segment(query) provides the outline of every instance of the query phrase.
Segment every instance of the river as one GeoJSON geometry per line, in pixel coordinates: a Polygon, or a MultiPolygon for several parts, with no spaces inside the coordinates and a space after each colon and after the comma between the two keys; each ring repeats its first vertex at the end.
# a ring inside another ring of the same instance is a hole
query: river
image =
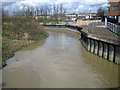
{"type": "Polygon", "coordinates": [[[35,44],[37,45],[30,46],[20,51],[16,52],[14,57],[7,60],[7,64],[9,64],[4,68],[3,69],[3,88],[107,88],[118,87],[118,65],[115,64],[89,52],[84,48],[79,39],[80,39],[80,35],[77,34],[72,32],[51,31],[48,31],[49,35],[47,39],[42,41],[38,43],[35,44]]]}

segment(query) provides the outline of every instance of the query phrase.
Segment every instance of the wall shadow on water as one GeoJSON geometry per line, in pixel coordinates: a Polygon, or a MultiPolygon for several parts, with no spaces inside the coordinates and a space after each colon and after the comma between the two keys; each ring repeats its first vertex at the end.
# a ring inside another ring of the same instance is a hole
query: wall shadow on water
{"type": "Polygon", "coordinates": [[[81,48],[82,53],[81,53],[85,58],[84,62],[88,65],[90,66],[91,70],[93,70],[93,72],[101,75],[103,77],[100,77],[103,83],[104,82],[107,84],[105,85],[110,85],[108,86],[113,85],[116,87],[110,87],[113,88],[119,87],[118,82],[119,81],[118,76],[119,78],[118,74],[119,72],[118,71],[119,65],[116,64],[107,60],[92,53],[87,51],[85,48],[81,48]]]}

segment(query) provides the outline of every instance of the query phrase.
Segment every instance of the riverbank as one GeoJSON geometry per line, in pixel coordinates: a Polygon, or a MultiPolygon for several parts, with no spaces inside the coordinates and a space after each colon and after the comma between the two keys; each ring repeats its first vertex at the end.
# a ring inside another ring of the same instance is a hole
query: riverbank
{"type": "Polygon", "coordinates": [[[88,51],[93,53],[101,57],[103,57],[103,58],[113,62],[117,64],[120,64],[120,59],[119,61],[120,57],[119,55],[120,51],[120,44],[119,46],[120,40],[120,36],[119,36],[114,33],[110,31],[107,28],[93,27],[88,26],[90,27],[85,26],[87,27],[82,27],[82,28],[77,26],[63,25],[45,25],[45,26],[50,28],[54,28],[54,31],[56,31],[56,28],[61,28],[61,30],[65,30],[64,29],[75,32],[79,34],[81,34],[81,39],[80,39],[83,45],[88,51]]]}
{"type": "Polygon", "coordinates": [[[23,48],[28,46],[29,45],[33,44],[47,37],[48,36],[47,32],[44,31],[44,27],[39,25],[40,24],[31,18],[27,17],[7,17],[9,18],[5,17],[5,19],[3,16],[3,18],[2,22],[3,20],[2,27],[3,25],[2,38],[2,56],[3,66],[5,66],[5,60],[6,60],[12,57],[13,55],[14,57],[14,52],[15,52],[23,48]]]}
{"type": "Polygon", "coordinates": [[[21,50],[15,53],[14,57],[7,60],[8,67],[4,68],[3,69],[3,88],[111,88],[118,87],[118,65],[117,65],[106,60],[91,53],[87,52],[83,46],[79,41],[80,35],[78,37],[78,34],[66,30],[62,31],[57,30],[57,29],[53,29],[57,31],[53,31],[52,28],[48,28],[52,30],[51,31],[47,31],[49,35],[49,37],[44,40],[42,40],[43,42],[39,44],[34,47],[31,47],[25,50],[21,50]]]}
{"type": "Polygon", "coordinates": [[[83,29],[81,27],[70,25],[44,25],[44,26],[46,29],[49,28],[47,29],[51,28],[53,28],[51,29],[55,31],[56,29],[61,31],[65,30],[64,31],[68,30],[66,31],[71,31],[76,33],[81,34],[80,31],[83,29]]]}
{"type": "Polygon", "coordinates": [[[76,30],[68,28],[55,27],[46,27],[44,28],[48,31],[51,31],[56,32],[57,31],[70,33],[75,33],[79,35],[80,35],[80,32],[76,30]]]}

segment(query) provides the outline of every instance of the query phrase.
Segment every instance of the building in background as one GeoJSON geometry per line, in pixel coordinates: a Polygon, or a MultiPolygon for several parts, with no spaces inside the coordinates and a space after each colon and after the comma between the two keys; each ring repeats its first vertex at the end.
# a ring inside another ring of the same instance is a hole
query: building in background
{"type": "Polygon", "coordinates": [[[117,24],[120,24],[120,0],[119,0],[115,2],[109,2],[109,7],[106,8],[104,14],[105,18],[105,22],[109,22],[117,24]]]}

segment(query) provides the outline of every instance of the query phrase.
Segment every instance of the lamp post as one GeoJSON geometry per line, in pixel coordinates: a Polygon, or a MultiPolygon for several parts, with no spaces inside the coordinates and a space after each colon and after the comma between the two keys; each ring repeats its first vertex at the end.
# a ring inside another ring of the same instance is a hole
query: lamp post
{"type": "Polygon", "coordinates": [[[93,10],[90,10],[90,20],[91,18],[91,11],[93,10]]]}

